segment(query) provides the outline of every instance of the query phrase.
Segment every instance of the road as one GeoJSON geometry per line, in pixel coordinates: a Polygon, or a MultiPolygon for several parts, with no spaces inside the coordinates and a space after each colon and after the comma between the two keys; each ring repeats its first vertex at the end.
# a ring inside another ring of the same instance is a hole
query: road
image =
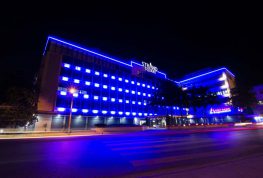
{"type": "Polygon", "coordinates": [[[251,177],[263,177],[262,173],[263,151],[263,129],[256,130],[234,131],[225,130],[220,132],[210,132],[186,134],[179,134],[173,131],[161,130],[155,130],[119,135],[107,135],[83,137],[65,138],[22,139],[18,140],[0,140],[0,177],[77,177],[183,177],[251,177]]]}

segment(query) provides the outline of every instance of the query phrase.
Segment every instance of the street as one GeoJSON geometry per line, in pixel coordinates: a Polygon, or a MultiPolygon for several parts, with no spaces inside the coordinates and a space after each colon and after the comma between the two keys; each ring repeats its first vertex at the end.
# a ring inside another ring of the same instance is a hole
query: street
{"type": "Polygon", "coordinates": [[[152,130],[127,134],[113,135],[104,135],[84,137],[64,138],[44,138],[30,139],[8,140],[0,140],[0,177],[91,177],[225,177],[262,177],[263,147],[263,129],[236,131],[230,131],[226,130],[218,132],[216,131],[199,133],[183,134],[177,134],[173,131],[169,130],[152,130]]]}

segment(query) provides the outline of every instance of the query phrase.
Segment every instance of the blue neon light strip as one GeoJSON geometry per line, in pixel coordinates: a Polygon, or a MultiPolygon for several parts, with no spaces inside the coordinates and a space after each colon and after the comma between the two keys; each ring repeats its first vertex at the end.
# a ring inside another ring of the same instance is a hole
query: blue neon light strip
{"type": "Polygon", "coordinates": [[[204,76],[208,75],[212,73],[217,72],[221,70],[226,70],[234,77],[236,76],[228,70],[228,69],[224,67],[210,72],[208,72],[194,77],[192,77],[178,82],[181,83],[191,80],[204,76]]]}

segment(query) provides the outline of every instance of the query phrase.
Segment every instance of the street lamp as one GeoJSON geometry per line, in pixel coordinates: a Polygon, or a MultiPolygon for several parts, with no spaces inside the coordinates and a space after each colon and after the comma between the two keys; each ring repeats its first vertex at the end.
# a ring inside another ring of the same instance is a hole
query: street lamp
{"type": "Polygon", "coordinates": [[[68,125],[68,133],[72,132],[71,131],[71,125],[72,115],[73,101],[74,96],[73,95],[76,91],[76,89],[72,87],[72,88],[69,89],[69,91],[71,94],[71,98],[70,111],[68,125]]]}

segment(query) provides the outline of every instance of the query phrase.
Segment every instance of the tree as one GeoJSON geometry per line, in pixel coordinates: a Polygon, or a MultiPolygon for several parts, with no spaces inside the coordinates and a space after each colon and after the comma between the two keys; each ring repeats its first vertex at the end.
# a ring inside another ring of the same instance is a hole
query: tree
{"type": "Polygon", "coordinates": [[[6,102],[4,103],[4,107],[2,107],[1,112],[0,121],[0,125],[3,127],[12,126],[16,127],[19,126],[32,125],[37,118],[36,112],[37,114],[37,95],[35,91],[23,88],[19,88],[13,87],[14,88],[10,88],[7,92],[6,102]]]}
{"type": "Polygon", "coordinates": [[[231,98],[230,96],[229,100],[232,104],[232,105],[236,107],[240,107],[244,109],[244,113],[249,114],[253,114],[252,108],[257,102],[255,95],[253,92],[251,92],[250,88],[246,86],[238,86],[234,88],[230,91],[231,93],[231,98]]]}

